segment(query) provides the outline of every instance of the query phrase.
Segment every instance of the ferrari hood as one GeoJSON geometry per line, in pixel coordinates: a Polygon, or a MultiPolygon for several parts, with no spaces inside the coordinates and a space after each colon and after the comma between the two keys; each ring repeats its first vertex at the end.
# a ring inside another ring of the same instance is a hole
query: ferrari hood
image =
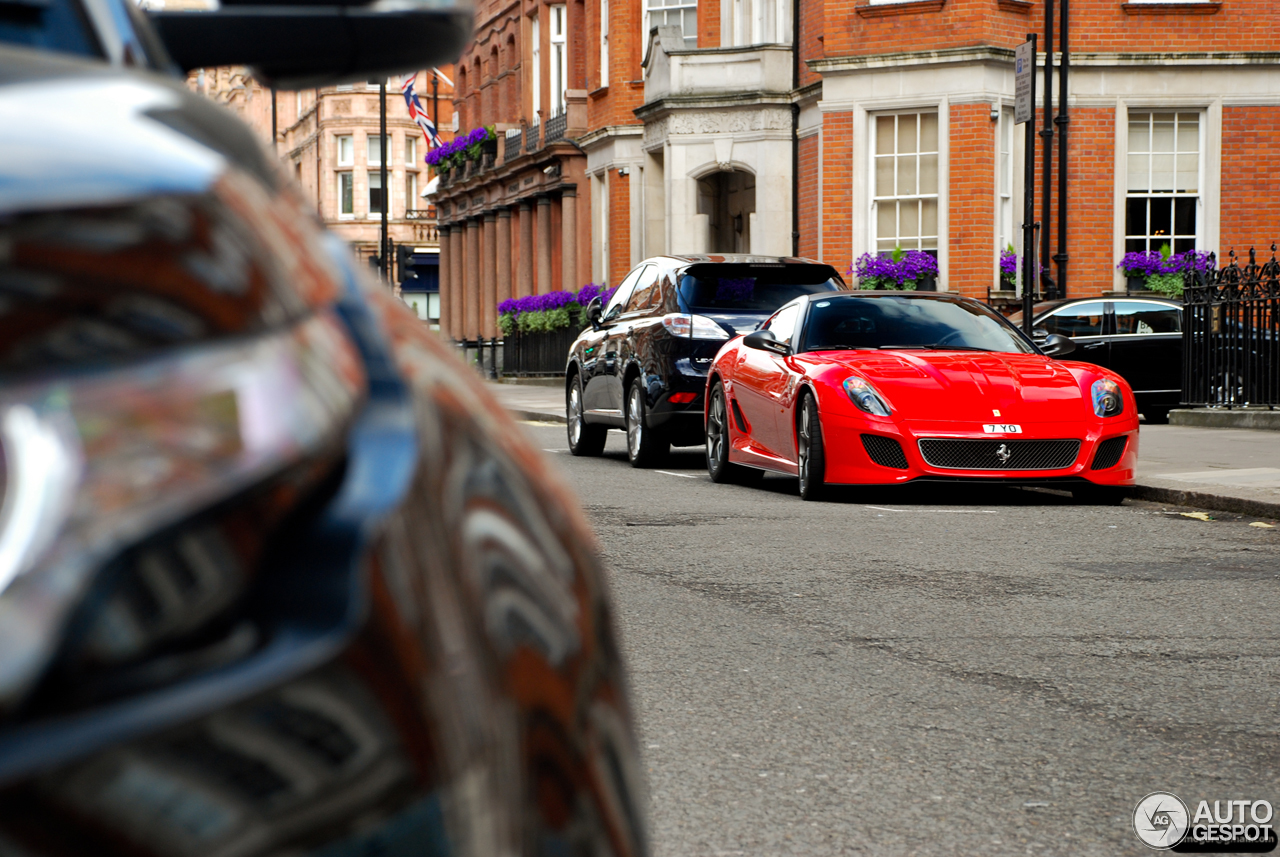
{"type": "Polygon", "coordinates": [[[931,351],[843,352],[827,357],[872,383],[890,402],[898,418],[937,421],[990,422],[1037,422],[1068,419],[1085,419],[1093,415],[1077,379],[1065,365],[1037,354],[931,351]]]}

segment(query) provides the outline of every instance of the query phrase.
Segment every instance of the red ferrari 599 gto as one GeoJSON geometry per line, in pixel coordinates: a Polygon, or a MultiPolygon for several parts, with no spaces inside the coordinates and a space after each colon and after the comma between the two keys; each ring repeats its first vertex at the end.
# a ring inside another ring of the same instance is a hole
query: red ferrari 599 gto
{"type": "Polygon", "coordinates": [[[1135,480],[1139,418],[1132,392],[1121,376],[1093,364],[1053,359],[1073,347],[1065,337],[1050,336],[1039,346],[985,304],[957,296],[906,291],[806,295],[783,306],[756,331],[731,341],[720,350],[709,373],[706,400],[706,453],[709,472],[714,482],[745,481],[769,471],[798,476],[802,499],[816,499],[828,485],[898,484],[919,480],[965,480],[1062,487],[1085,502],[1118,503],[1135,480]]]}

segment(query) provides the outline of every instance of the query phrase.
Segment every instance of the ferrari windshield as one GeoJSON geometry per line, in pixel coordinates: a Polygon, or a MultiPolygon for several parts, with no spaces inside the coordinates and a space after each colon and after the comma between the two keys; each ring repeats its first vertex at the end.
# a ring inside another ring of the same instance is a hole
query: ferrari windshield
{"type": "Polygon", "coordinates": [[[926,349],[1031,353],[1035,350],[994,312],[978,303],[950,298],[926,298],[901,295],[869,297],[849,295],[824,298],[813,303],[806,327],[802,348],[806,351],[853,349],[926,349]]]}

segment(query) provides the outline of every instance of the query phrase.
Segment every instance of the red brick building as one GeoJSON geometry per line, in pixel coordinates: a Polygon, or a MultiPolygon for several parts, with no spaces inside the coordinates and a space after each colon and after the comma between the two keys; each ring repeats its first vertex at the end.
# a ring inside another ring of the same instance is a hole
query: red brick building
{"type": "MultiPolygon", "coordinates": [[[[1044,0],[573,0],[564,4],[563,72],[549,67],[550,33],[540,26],[557,6],[540,0],[481,4],[479,37],[464,59],[469,76],[459,109],[464,129],[483,120],[522,129],[553,115],[562,94],[569,120],[559,149],[532,157],[532,172],[491,182],[495,208],[541,193],[550,205],[551,285],[618,281],[636,261],[661,252],[745,252],[815,256],[843,270],[861,254],[901,246],[935,253],[939,263],[938,288],[983,297],[998,284],[999,251],[1010,243],[1021,246],[1024,128],[1013,124],[1013,47],[1044,28],[1044,0]],[[555,259],[567,248],[554,213],[570,191],[576,198],[572,268],[555,259]],[[538,178],[545,163],[561,170],[555,181],[538,178]],[[528,40],[535,31],[541,41],[535,55],[528,40]]],[[[1224,253],[1280,239],[1280,200],[1269,180],[1280,171],[1280,68],[1271,47],[1280,29],[1280,0],[1071,0],[1068,246],[1056,247],[1056,172],[1050,252],[1067,254],[1068,296],[1100,294],[1126,288],[1116,264],[1127,249],[1194,248],[1224,253]]],[[[1042,166],[1036,146],[1036,218],[1041,218],[1042,166]]]]}

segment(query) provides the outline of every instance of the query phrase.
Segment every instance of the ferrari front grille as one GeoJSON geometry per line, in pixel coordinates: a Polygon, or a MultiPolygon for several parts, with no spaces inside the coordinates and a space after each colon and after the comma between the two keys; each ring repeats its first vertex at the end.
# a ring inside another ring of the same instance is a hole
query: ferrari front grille
{"type": "Polygon", "coordinates": [[[1102,441],[1098,446],[1090,470],[1101,470],[1113,467],[1120,461],[1127,445],[1128,436],[1122,435],[1102,441]]]}
{"type": "Polygon", "coordinates": [[[862,434],[861,439],[864,447],[870,459],[876,464],[884,467],[898,469],[908,469],[908,463],[903,450],[898,441],[892,438],[871,434],[862,434]]]}
{"type": "Polygon", "coordinates": [[[1081,442],[1076,439],[1042,440],[957,439],[924,438],[917,441],[923,459],[931,466],[944,469],[990,471],[1045,470],[1065,469],[1073,465],[1078,455],[1081,442]]]}

